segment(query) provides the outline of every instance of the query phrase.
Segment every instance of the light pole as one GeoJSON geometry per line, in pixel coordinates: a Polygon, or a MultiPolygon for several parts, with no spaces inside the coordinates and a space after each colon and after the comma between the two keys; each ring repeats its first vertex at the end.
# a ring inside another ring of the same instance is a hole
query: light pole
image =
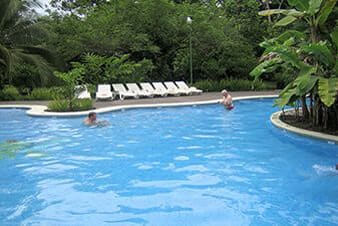
{"type": "Polygon", "coordinates": [[[193,78],[192,63],[192,25],[191,27],[192,21],[192,19],[189,15],[187,18],[187,24],[191,25],[190,26],[190,32],[189,47],[189,53],[190,57],[189,55],[190,61],[190,83],[192,86],[193,82],[193,78]]]}

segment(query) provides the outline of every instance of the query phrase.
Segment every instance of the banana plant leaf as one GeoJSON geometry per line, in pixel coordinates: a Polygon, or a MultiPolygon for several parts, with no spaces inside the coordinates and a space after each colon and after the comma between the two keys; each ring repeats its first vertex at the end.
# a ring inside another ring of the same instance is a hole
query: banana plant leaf
{"type": "Polygon", "coordinates": [[[296,101],[297,97],[296,92],[296,88],[289,88],[287,87],[283,90],[284,92],[280,94],[278,99],[275,100],[274,105],[275,106],[279,106],[277,107],[282,108],[286,106],[287,105],[291,105],[296,101]],[[289,89],[286,89],[287,88],[289,89]]]}
{"type": "Polygon", "coordinates": [[[309,0],[288,0],[289,5],[290,5],[301,11],[307,11],[309,8],[309,0]]]}
{"type": "Polygon", "coordinates": [[[320,9],[321,3],[322,5],[323,0],[309,0],[309,7],[307,11],[311,16],[315,15],[320,9]]]}
{"type": "Polygon", "coordinates": [[[292,10],[288,10],[287,15],[289,16],[293,16],[299,18],[303,17],[305,14],[302,10],[302,12],[294,9],[290,9],[292,10]]]}
{"type": "Polygon", "coordinates": [[[277,14],[287,14],[287,10],[288,11],[290,10],[278,9],[272,9],[268,10],[264,10],[259,12],[259,15],[264,16],[269,16],[277,14]]]}
{"type": "Polygon", "coordinates": [[[276,41],[281,42],[279,43],[283,43],[292,37],[296,39],[303,40],[307,37],[306,36],[303,32],[300,32],[296,30],[288,30],[286,31],[279,36],[277,37],[276,41]]]}
{"type": "Polygon", "coordinates": [[[336,100],[338,92],[338,78],[336,77],[326,78],[320,77],[318,83],[318,93],[321,100],[327,107],[333,106],[332,105],[336,100]]]}
{"type": "Polygon", "coordinates": [[[299,11],[294,9],[287,10],[283,9],[272,9],[268,10],[264,10],[259,12],[259,15],[264,16],[269,16],[277,14],[282,14],[287,16],[300,17],[304,16],[304,12],[299,11]]]}
{"type": "Polygon", "coordinates": [[[331,36],[332,41],[335,45],[338,50],[338,26],[336,26],[335,30],[332,32],[330,36],[331,36]]]}
{"type": "Polygon", "coordinates": [[[334,66],[335,62],[335,61],[334,57],[327,46],[326,42],[320,41],[322,42],[317,43],[313,43],[306,45],[304,45],[301,47],[304,52],[314,55],[318,60],[327,66],[334,66]]]}
{"type": "Polygon", "coordinates": [[[338,60],[336,60],[335,66],[333,70],[336,75],[338,74],[338,60]]]}
{"type": "Polygon", "coordinates": [[[319,78],[316,76],[304,75],[297,77],[297,78],[294,83],[296,86],[296,95],[299,96],[303,96],[309,93],[315,86],[319,78]]]}
{"type": "Polygon", "coordinates": [[[298,68],[301,68],[304,64],[298,57],[298,55],[294,52],[290,50],[284,46],[276,46],[276,47],[271,49],[271,52],[273,52],[279,55],[283,61],[284,61],[291,64],[292,65],[298,68]]]}
{"type": "Polygon", "coordinates": [[[282,19],[275,23],[274,27],[277,27],[286,26],[292,23],[297,20],[297,18],[293,16],[287,16],[283,18],[282,19]]]}
{"type": "Polygon", "coordinates": [[[274,71],[279,65],[278,64],[282,61],[278,58],[274,58],[270,60],[267,60],[263,62],[257,66],[250,72],[250,76],[254,77],[256,81],[263,73],[266,73],[274,71]]]}
{"type": "Polygon", "coordinates": [[[317,17],[316,22],[319,26],[323,25],[327,20],[329,16],[334,8],[336,4],[337,0],[326,0],[324,4],[321,8],[317,17]]]}

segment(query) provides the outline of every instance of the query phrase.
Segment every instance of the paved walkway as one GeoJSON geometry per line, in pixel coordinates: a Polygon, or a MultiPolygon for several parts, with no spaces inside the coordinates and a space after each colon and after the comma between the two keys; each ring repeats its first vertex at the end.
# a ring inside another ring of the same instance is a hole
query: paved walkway
{"type": "MultiPolygon", "coordinates": [[[[191,102],[200,101],[206,101],[220,99],[222,95],[218,92],[207,92],[209,93],[204,93],[200,95],[189,96],[171,97],[157,97],[153,98],[131,99],[127,99],[122,101],[118,100],[110,101],[95,101],[94,106],[97,109],[106,107],[119,106],[127,105],[142,104],[175,103],[191,102]]],[[[233,97],[253,96],[262,95],[274,95],[280,93],[277,89],[276,91],[253,91],[235,92],[231,92],[233,97]]],[[[49,101],[0,101],[0,105],[12,105],[16,104],[21,105],[42,105],[47,106],[49,101]]]]}

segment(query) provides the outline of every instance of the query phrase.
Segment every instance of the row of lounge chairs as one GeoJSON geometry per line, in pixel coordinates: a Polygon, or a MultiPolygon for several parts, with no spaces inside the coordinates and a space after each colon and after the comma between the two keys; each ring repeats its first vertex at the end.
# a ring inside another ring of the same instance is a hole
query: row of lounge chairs
{"type": "MultiPolygon", "coordinates": [[[[138,84],[134,83],[126,83],[125,86],[121,83],[111,85],[107,84],[98,85],[98,88],[96,94],[96,99],[98,100],[102,99],[109,100],[114,99],[117,95],[121,101],[127,98],[132,98],[149,97],[160,96],[164,97],[170,95],[174,96],[187,95],[200,94],[204,91],[198,89],[194,87],[189,87],[184,81],[168,82],[161,83],[163,82],[152,82],[154,83],[144,82],[138,84]]],[[[85,86],[81,92],[76,96],[81,99],[84,98],[90,98],[90,95],[85,86]]]]}

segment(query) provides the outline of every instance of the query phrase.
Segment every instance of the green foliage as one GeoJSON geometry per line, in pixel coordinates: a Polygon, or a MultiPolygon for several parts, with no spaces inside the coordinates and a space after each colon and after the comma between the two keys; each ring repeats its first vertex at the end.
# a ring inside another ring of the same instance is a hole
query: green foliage
{"type": "Polygon", "coordinates": [[[257,91],[262,90],[266,90],[270,88],[266,85],[266,84],[259,80],[257,80],[253,81],[240,79],[232,80],[230,80],[224,79],[219,81],[211,80],[205,80],[199,81],[194,84],[194,86],[205,91],[214,92],[218,92],[224,89],[226,89],[230,91],[248,91],[253,90],[257,91]]]}
{"type": "Polygon", "coordinates": [[[333,105],[335,102],[337,98],[338,84],[338,78],[336,77],[332,77],[328,79],[326,78],[319,78],[318,87],[318,93],[320,97],[320,98],[325,105],[329,107],[333,105]]]}
{"type": "Polygon", "coordinates": [[[68,107],[67,107],[70,111],[74,110],[75,106],[76,99],[75,93],[77,84],[78,86],[82,81],[82,76],[84,72],[85,71],[83,67],[76,67],[70,71],[66,73],[58,72],[54,72],[55,76],[62,80],[64,84],[61,89],[61,91],[62,95],[66,98],[68,105],[68,107]]]}
{"type": "Polygon", "coordinates": [[[292,69],[288,68],[288,70],[286,69],[284,69],[278,72],[276,72],[272,74],[274,81],[276,81],[276,88],[279,89],[284,89],[287,85],[293,81],[294,81],[295,77],[296,77],[294,73],[296,73],[292,69]]]}
{"type": "Polygon", "coordinates": [[[247,39],[251,45],[255,47],[259,42],[263,41],[263,37],[268,35],[267,31],[268,29],[268,24],[266,20],[257,14],[261,6],[258,1],[254,0],[239,1],[237,0],[227,0],[222,2],[222,9],[224,10],[226,18],[229,18],[231,25],[235,27],[245,39],[247,39]]]}
{"type": "Polygon", "coordinates": [[[54,55],[40,44],[39,37],[46,36],[44,30],[40,28],[38,23],[32,19],[34,16],[29,17],[28,15],[33,14],[30,7],[37,6],[37,1],[31,0],[2,0],[0,3],[0,68],[0,84],[12,84],[13,76],[13,67],[24,62],[35,65],[42,78],[40,82],[44,84],[48,77],[51,76],[49,63],[55,62],[54,55]]]}
{"type": "Polygon", "coordinates": [[[335,0],[326,0],[322,6],[315,22],[320,26],[324,25],[327,21],[335,6],[337,1],[335,0]]]}
{"type": "Polygon", "coordinates": [[[321,41],[317,43],[312,43],[302,46],[302,48],[303,52],[310,55],[314,55],[321,63],[327,65],[325,66],[330,67],[334,66],[335,62],[334,56],[333,55],[329,49],[326,42],[321,41]]]}
{"type": "Polygon", "coordinates": [[[274,26],[286,26],[292,23],[297,20],[297,18],[293,16],[287,16],[283,18],[277,22],[274,26]]]}
{"type": "Polygon", "coordinates": [[[21,99],[21,96],[17,88],[13,86],[9,85],[7,85],[1,90],[0,91],[0,100],[7,101],[13,100],[17,100],[21,99]]]}
{"type": "Polygon", "coordinates": [[[280,26],[285,26],[291,23],[298,23],[303,25],[298,28],[304,29],[296,33],[294,30],[288,30],[279,37],[264,41],[261,45],[265,50],[262,57],[263,62],[254,69],[250,74],[256,79],[266,72],[270,73],[276,70],[286,71],[285,69],[289,67],[294,71],[295,76],[294,80],[289,83],[280,94],[275,104],[282,108],[287,105],[295,106],[296,101],[301,103],[303,117],[307,120],[311,119],[316,126],[338,128],[337,101],[338,88],[337,77],[337,49],[335,45],[336,41],[336,28],[325,27],[325,23],[336,4],[337,0],[288,0],[289,4],[296,8],[287,10],[266,10],[260,15],[279,14],[287,15],[276,24],[280,26]],[[310,95],[310,109],[306,104],[306,95],[310,95]],[[290,20],[291,13],[293,17],[290,20]],[[303,32],[306,36],[302,35],[303,32]]]}
{"type": "Polygon", "coordinates": [[[62,0],[53,0],[54,4],[61,4],[71,13],[62,15],[55,13],[41,19],[46,29],[51,30],[53,34],[46,42],[56,50],[66,62],[78,62],[86,66],[85,82],[96,84],[103,81],[125,82],[129,81],[158,80],[189,79],[189,39],[191,34],[192,40],[193,75],[195,79],[222,79],[228,77],[238,77],[245,78],[255,63],[255,55],[259,48],[254,48],[256,43],[260,42],[264,35],[268,35],[265,20],[257,16],[257,11],[260,6],[255,0],[241,1],[240,7],[235,0],[221,2],[217,8],[214,1],[184,3],[178,4],[173,1],[161,0],[144,0],[140,1],[126,0],[116,0],[108,2],[94,1],[98,4],[92,7],[92,2],[84,1],[71,2],[62,0]],[[193,18],[193,23],[189,25],[185,22],[188,15],[193,18]],[[129,56],[127,60],[123,60],[125,55],[129,56]]]}
{"type": "Polygon", "coordinates": [[[91,99],[75,99],[77,100],[73,100],[71,104],[69,100],[55,100],[48,103],[48,109],[49,111],[58,112],[80,111],[90,110],[93,109],[93,103],[91,99]]]}
{"type": "Polygon", "coordinates": [[[96,91],[97,87],[97,85],[91,84],[86,84],[88,92],[90,93],[92,97],[95,96],[96,91]]]}
{"type": "Polygon", "coordinates": [[[106,83],[110,84],[116,82],[138,82],[142,80],[144,75],[145,77],[148,72],[152,70],[153,66],[151,61],[145,59],[141,61],[137,62],[131,61],[128,54],[123,55],[119,57],[115,56],[108,57],[100,56],[93,54],[86,54],[83,58],[82,63],[72,63],[76,67],[84,69],[84,78],[83,80],[87,83],[95,84],[106,83]]]}
{"type": "Polygon", "coordinates": [[[49,112],[50,111],[57,112],[65,112],[70,111],[69,108],[69,101],[65,100],[54,100],[50,102],[49,102],[47,107],[48,107],[49,112]]]}
{"type": "Polygon", "coordinates": [[[42,85],[40,75],[38,69],[34,66],[29,64],[23,63],[19,64],[14,64],[13,69],[10,73],[9,76],[11,79],[13,85],[17,87],[23,88],[23,87],[31,89],[42,85]]]}
{"type": "Polygon", "coordinates": [[[62,97],[61,93],[62,89],[61,87],[53,87],[49,88],[36,88],[32,90],[28,97],[29,100],[51,100],[58,99],[62,98],[62,97]]]}

